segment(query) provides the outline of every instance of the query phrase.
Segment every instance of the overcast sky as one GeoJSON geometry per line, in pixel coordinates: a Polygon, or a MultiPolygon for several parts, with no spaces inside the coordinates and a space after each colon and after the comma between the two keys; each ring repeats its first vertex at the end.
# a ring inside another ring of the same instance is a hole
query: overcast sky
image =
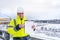
{"type": "Polygon", "coordinates": [[[27,18],[30,19],[37,19],[41,20],[54,19],[60,19],[60,0],[0,0],[0,13],[2,13],[9,16],[13,18],[16,16],[16,11],[17,7],[23,7],[24,8],[24,12],[27,18]]]}

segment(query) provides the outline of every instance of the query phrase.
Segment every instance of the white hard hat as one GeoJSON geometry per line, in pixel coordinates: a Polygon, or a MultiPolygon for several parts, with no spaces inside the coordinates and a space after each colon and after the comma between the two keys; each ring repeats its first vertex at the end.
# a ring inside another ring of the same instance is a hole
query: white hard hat
{"type": "Polygon", "coordinates": [[[18,13],[20,13],[24,12],[24,9],[22,7],[18,7],[17,10],[18,13]]]}

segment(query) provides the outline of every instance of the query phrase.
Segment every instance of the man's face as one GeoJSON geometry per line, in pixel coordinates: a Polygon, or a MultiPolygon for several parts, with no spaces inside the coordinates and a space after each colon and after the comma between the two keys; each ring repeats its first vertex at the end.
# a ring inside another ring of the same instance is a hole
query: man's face
{"type": "Polygon", "coordinates": [[[18,17],[19,15],[21,19],[22,18],[24,17],[24,13],[17,13],[18,17]]]}

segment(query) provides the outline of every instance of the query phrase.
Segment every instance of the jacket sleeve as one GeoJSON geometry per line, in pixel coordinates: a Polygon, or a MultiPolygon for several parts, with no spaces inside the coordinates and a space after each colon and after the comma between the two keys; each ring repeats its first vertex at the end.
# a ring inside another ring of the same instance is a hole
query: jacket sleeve
{"type": "Polygon", "coordinates": [[[15,35],[14,25],[14,21],[12,19],[8,25],[7,31],[8,33],[13,35],[14,33],[15,35]]]}

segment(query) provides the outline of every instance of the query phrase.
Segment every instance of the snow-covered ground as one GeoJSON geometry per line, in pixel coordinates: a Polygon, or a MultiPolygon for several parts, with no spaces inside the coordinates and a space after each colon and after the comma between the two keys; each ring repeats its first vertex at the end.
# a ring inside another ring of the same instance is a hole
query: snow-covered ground
{"type": "MultiPolygon", "coordinates": [[[[42,39],[45,40],[60,40],[60,24],[52,24],[46,23],[42,23],[39,25],[38,23],[32,23],[34,22],[28,21],[30,22],[26,22],[25,25],[25,32],[29,34],[32,39],[32,40],[36,38],[36,40],[42,39]],[[36,25],[36,30],[34,32],[31,28],[31,26],[34,24],[36,25]]],[[[0,26],[0,30],[6,31],[6,26],[8,25],[3,25],[5,24],[1,25],[0,26]]],[[[10,40],[13,40],[11,35],[10,40]]]]}
{"type": "Polygon", "coordinates": [[[35,23],[31,22],[32,21],[27,21],[25,24],[25,32],[30,34],[30,36],[35,38],[47,40],[60,40],[60,24],[53,24],[45,23],[41,23],[40,26],[37,26],[39,24],[35,23]],[[36,25],[36,29],[34,32],[31,28],[32,24],[35,24],[36,25]],[[44,27],[43,28],[43,29],[40,28],[44,27]]]}

